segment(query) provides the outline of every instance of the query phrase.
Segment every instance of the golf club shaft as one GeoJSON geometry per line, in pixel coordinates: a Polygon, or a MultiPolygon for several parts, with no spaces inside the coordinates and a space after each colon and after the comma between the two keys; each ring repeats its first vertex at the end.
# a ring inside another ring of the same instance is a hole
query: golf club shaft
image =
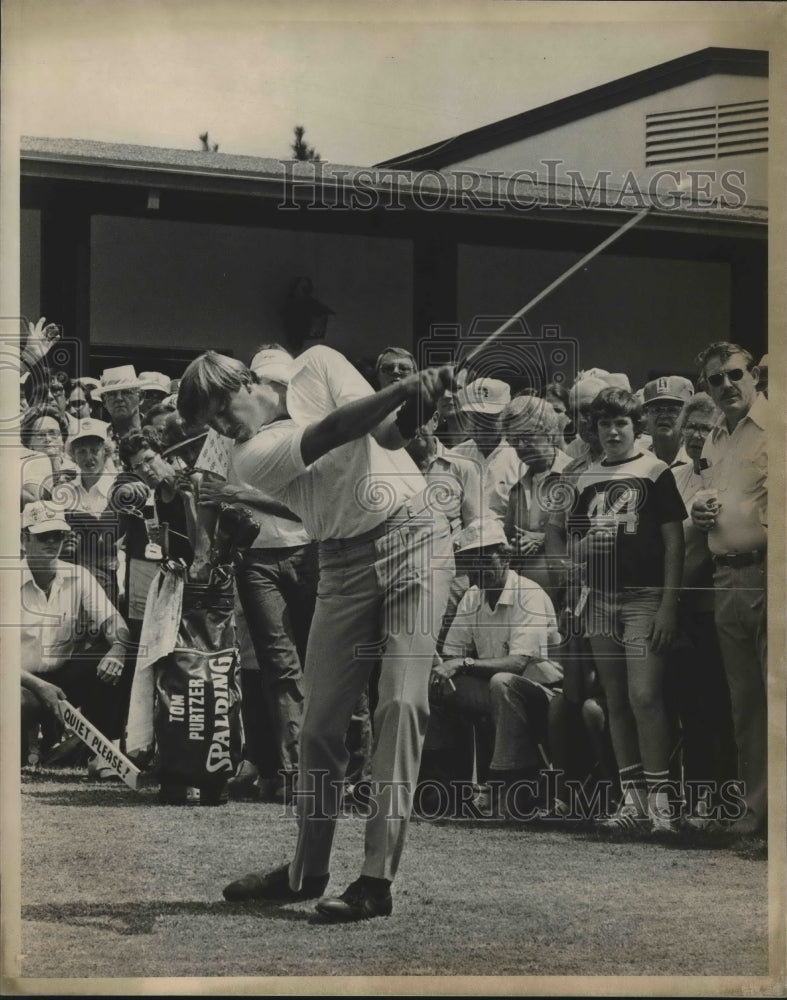
{"type": "Polygon", "coordinates": [[[456,367],[457,371],[471,362],[475,357],[486,349],[517,320],[521,318],[573,275],[645,217],[651,209],[648,205],[624,224],[552,282],[525,305],[488,336],[469,353],[467,357],[460,361],[456,367]]]}

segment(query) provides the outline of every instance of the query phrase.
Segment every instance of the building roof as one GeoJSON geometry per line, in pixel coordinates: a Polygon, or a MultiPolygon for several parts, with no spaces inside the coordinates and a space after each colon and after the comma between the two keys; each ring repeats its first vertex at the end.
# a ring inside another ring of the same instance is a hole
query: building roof
{"type": "Polygon", "coordinates": [[[605,197],[594,191],[589,198],[570,184],[534,182],[525,178],[502,179],[495,174],[479,174],[472,192],[463,191],[461,176],[449,170],[420,173],[415,169],[344,166],[321,161],[316,163],[200,151],[101,142],[93,140],[26,136],[21,138],[21,171],[23,178],[121,185],[209,193],[250,195],[273,198],[291,208],[317,200],[329,207],[399,209],[411,208],[515,217],[559,217],[566,221],[591,221],[619,225],[621,220],[645,207],[653,208],[646,228],[680,229],[699,221],[704,225],[713,221],[747,229],[761,229],[768,212],[761,206],[724,207],[693,204],[684,196],[678,206],[667,209],[652,201],[646,190],[638,196],[609,189],[605,197]]]}
{"type": "Polygon", "coordinates": [[[377,167],[396,167],[410,170],[439,169],[555,128],[695,80],[717,74],[768,77],[768,51],[731,48],[708,47],[539,107],[383,161],[377,167]]]}
{"type": "MultiPolygon", "coordinates": [[[[153,171],[160,173],[185,174],[212,176],[243,177],[259,180],[267,178],[281,180],[285,175],[285,167],[295,175],[312,176],[312,164],[307,162],[212,152],[107,142],[75,138],[31,137],[22,136],[20,149],[23,173],[34,174],[38,172],[33,165],[46,163],[87,167],[93,166],[116,169],[131,168],[138,172],[153,171]]],[[[361,168],[324,164],[324,169],[331,174],[340,171],[356,171],[361,168]]]]}

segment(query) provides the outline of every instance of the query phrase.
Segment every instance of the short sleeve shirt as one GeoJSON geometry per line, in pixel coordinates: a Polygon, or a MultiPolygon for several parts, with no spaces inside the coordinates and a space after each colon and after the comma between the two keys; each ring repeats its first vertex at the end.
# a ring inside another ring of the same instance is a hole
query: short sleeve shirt
{"type": "Polygon", "coordinates": [[[22,572],[21,599],[22,627],[21,655],[22,669],[37,674],[43,674],[56,669],[74,654],[90,628],[93,635],[116,611],[101,585],[85,567],[58,561],[55,576],[48,596],[39,588],[25,563],[22,572]]]}
{"type": "Polygon", "coordinates": [[[758,394],[747,415],[742,418],[730,435],[723,416],[706,439],[701,458],[703,487],[717,490],[720,507],[715,526],[708,534],[708,544],[711,552],[718,555],[765,548],[767,541],[768,458],[767,452],[768,402],[763,395],[758,394]]]}
{"type": "Polygon", "coordinates": [[[278,421],[263,428],[250,440],[234,447],[233,465],[239,480],[280,500],[299,516],[310,537],[319,540],[354,537],[375,528],[410,498],[425,488],[424,478],[404,449],[393,451],[382,448],[370,434],[333,449],[306,468],[301,455],[301,440],[306,427],[322,419],[339,407],[373,393],[372,388],[343,356],[329,348],[317,346],[299,357],[287,392],[287,405],[292,419],[278,421]]]}
{"type": "Polygon", "coordinates": [[[592,464],[576,479],[574,503],[568,518],[569,549],[594,526],[612,521],[616,526],[616,542],[611,558],[605,555],[589,561],[590,586],[618,591],[625,588],[661,587],[664,583],[664,547],[661,528],[665,523],[682,522],[687,515],[671,470],[651,453],[644,453],[616,463],[608,463],[604,460],[592,464]]]}
{"type": "MultiPolygon", "coordinates": [[[[548,655],[548,644],[558,641],[554,608],[546,592],[537,584],[509,570],[505,586],[494,609],[490,607],[479,587],[471,587],[462,598],[445,640],[444,651],[447,656],[462,656],[473,650],[479,659],[504,657],[510,655],[522,655],[537,659],[546,659],[548,655]]],[[[545,680],[538,678],[543,683],[551,683],[556,677],[545,680]]]]}
{"type": "Polygon", "coordinates": [[[514,448],[505,441],[501,441],[490,454],[485,456],[476,443],[469,439],[444,453],[444,458],[449,461],[455,456],[469,462],[474,472],[472,478],[467,481],[465,492],[465,504],[473,509],[472,518],[481,517],[489,514],[503,520],[507,509],[511,490],[527,471],[527,466],[520,461],[514,448]]]}

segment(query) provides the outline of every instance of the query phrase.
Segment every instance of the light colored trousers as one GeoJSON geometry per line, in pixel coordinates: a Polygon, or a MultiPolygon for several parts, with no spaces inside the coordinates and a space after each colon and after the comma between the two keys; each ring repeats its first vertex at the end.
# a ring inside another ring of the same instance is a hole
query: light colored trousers
{"type": "Polygon", "coordinates": [[[401,857],[409,821],[429,712],[428,685],[434,652],[454,570],[449,524],[442,514],[425,509],[420,495],[389,518],[378,537],[327,541],[320,544],[320,574],[316,606],[308,642],[304,677],[305,699],[301,733],[297,803],[299,827],[297,844],[290,870],[290,887],[299,889],[303,876],[327,875],[347,760],[345,735],[354,708],[376,662],[381,662],[371,765],[372,793],[365,834],[365,860],[360,874],[393,880],[401,857]]]}
{"type": "Polygon", "coordinates": [[[765,564],[737,568],[716,565],[714,576],[715,619],[720,648],[729,687],[738,757],[738,776],[744,784],[744,799],[749,813],[762,822],[767,812],[767,637],[765,575],[765,564]]]}

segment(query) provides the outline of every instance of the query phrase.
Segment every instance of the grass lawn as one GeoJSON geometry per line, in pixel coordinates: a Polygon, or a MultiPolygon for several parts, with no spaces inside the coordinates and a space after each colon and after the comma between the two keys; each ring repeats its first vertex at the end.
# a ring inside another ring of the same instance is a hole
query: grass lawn
{"type": "MultiPolygon", "coordinates": [[[[160,806],[152,790],[136,793],[122,786],[86,784],[77,771],[50,771],[22,777],[22,971],[24,978],[119,977],[397,976],[764,976],[768,974],[766,858],[764,842],[701,837],[665,842],[648,837],[617,842],[590,832],[527,828],[493,821],[413,821],[401,871],[395,884],[393,916],[355,925],[323,925],[312,922],[312,903],[278,908],[222,902],[222,885],[241,874],[287,861],[294,842],[295,822],[279,806],[239,801],[215,808],[160,806]]],[[[363,845],[363,820],[349,816],[338,823],[330,890],[340,892],[357,874],[363,845]]]]}

